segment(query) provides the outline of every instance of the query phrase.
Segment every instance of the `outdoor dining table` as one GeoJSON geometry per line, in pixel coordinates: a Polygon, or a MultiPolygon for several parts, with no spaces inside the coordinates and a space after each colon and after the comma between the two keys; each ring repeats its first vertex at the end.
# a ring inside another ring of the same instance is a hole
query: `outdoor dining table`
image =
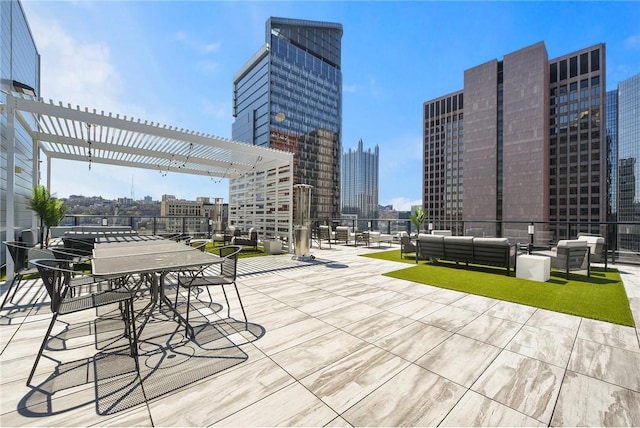
{"type": "Polygon", "coordinates": [[[194,337],[193,329],[179,313],[164,293],[165,278],[168,273],[186,269],[212,265],[221,263],[224,259],[218,256],[204,252],[186,245],[167,240],[164,244],[158,244],[155,240],[153,244],[143,245],[138,243],[118,244],[114,248],[110,248],[111,243],[100,243],[96,244],[92,261],[92,272],[94,276],[112,277],[139,274],[151,274],[151,302],[141,311],[146,313],[145,318],[139,329],[139,334],[141,334],[154,309],[164,302],[176,316],[180,322],[186,326],[192,337],[194,337]]]}

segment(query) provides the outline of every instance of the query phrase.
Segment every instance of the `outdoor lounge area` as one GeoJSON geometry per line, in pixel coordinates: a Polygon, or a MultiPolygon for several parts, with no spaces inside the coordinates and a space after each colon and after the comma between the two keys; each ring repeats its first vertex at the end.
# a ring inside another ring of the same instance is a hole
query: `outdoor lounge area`
{"type": "MultiPolygon", "coordinates": [[[[13,304],[8,303],[0,314],[0,380],[2,388],[0,419],[1,426],[214,426],[640,426],[640,266],[616,265],[623,280],[637,327],[628,327],[383,276],[413,264],[362,257],[389,248],[341,245],[311,247],[314,261],[295,261],[290,254],[238,259],[237,283],[248,321],[246,325],[231,292],[229,304],[212,289],[213,303],[206,290],[191,296],[190,320],[195,332],[191,340],[164,304],[149,320],[138,340],[138,371],[128,351],[129,341],[123,337],[117,307],[100,308],[95,316],[88,312],[59,317],[30,387],[24,384],[52,315],[40,279],[24,278],[13,304]]],[[[168,274],[164,291],[170,301],[176,297],[176,278],[168,274]]],[[[186,290],[180,289],[178,312],[186,311],[186,290]]],[[[149,296],[141,295],[135,302],[136,310],[144,307],[149,296]]]]}

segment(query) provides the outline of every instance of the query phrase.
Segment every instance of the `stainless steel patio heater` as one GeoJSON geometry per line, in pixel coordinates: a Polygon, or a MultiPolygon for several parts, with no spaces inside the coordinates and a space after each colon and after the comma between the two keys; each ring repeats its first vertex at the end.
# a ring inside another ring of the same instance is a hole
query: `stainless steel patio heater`
{"type": "Polygon", "coordinates": [[[223,207],[222,203],[224,198],[214,198],[214,202],[212,211],[211,215],[212,223],[212,229],[214,234],[223,231],[222,223],[223,213],[223,207]]]}
{"type": "Polygon", "coordinates": [[[311,225],[310,213],[311,197],[311,191],[313,186],[305,184],[297,184],[293,186],[294,188],[295,206],[294,231],[294,259],[299,260],[312,260],[315,258],[310,255],[311,225]]]}

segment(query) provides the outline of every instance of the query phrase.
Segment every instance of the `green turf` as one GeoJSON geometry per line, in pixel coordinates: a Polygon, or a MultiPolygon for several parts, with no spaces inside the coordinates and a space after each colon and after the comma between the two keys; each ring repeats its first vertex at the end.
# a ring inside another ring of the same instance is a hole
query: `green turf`
{"type": "MultiPolygon", "coordinates": [[[[238,258],[245,258],[265,256],[269,254],[264,251],[262,246],[258,246],[257,249],[250,247],[243,247],[242,251],[238,254],[238,258]]],[[[217,248],[224,246],[224,244],[218,242],[212,243],[210,242],[206,244],[205,249],[208,252],[216,254],[217,252],[217,248]]]]}
{"type": "Polygon", "coordinates": [[[598,320],[606,321],[627,326],[635,326],[622,280],[616,269],[592,268],[590,278],[585,275],[571,274],[568,281],[563,273],[552,270],[550,281],[540,282],[521,279],[506,275],[506,270],[498,268],[442,262],[435,263],[422,261],[417,265],[411,256],[401,260],[399,250],[395,250],[363,255],[363,256],[392,261],[400,261],[413,264],[413,266],[386,274],[386,276],[439,287],[498,299],[598,320]]]}

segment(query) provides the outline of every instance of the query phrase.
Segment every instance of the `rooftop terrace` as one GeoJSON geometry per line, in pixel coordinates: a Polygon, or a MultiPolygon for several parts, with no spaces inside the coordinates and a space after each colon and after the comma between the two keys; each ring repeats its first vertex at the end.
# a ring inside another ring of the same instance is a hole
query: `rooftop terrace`
{"type": "MultiPolygon", "coordinates": [[[[310,262],[294,261],[287,255],[240,259],[238,283],[250,323],[249,327],[223,318],[227,313],[218,304],[196,304],[200,314],[195,340],[184,340],[184,329],[157,313],[140,338],[140,374],[124,351],[127,341],[119,338],[121,328],[108,310],[101,310],[96,320],[87,312],[59,318],[31,387],[24,384],[52,314],[39,280],[26,280],[16,306],[8,304],[0,315],[1,426],[134,426],[420,426],[640,426],[640,266],[618,265],[634,315],[636,329],[381,276],[407,265],[358,256],[379,249],[336,245],[331,249],[311,249],[317,260],[310,262]]],[[[166,293],[172,298],[176,288],[170,286],[166,293]]]]}

